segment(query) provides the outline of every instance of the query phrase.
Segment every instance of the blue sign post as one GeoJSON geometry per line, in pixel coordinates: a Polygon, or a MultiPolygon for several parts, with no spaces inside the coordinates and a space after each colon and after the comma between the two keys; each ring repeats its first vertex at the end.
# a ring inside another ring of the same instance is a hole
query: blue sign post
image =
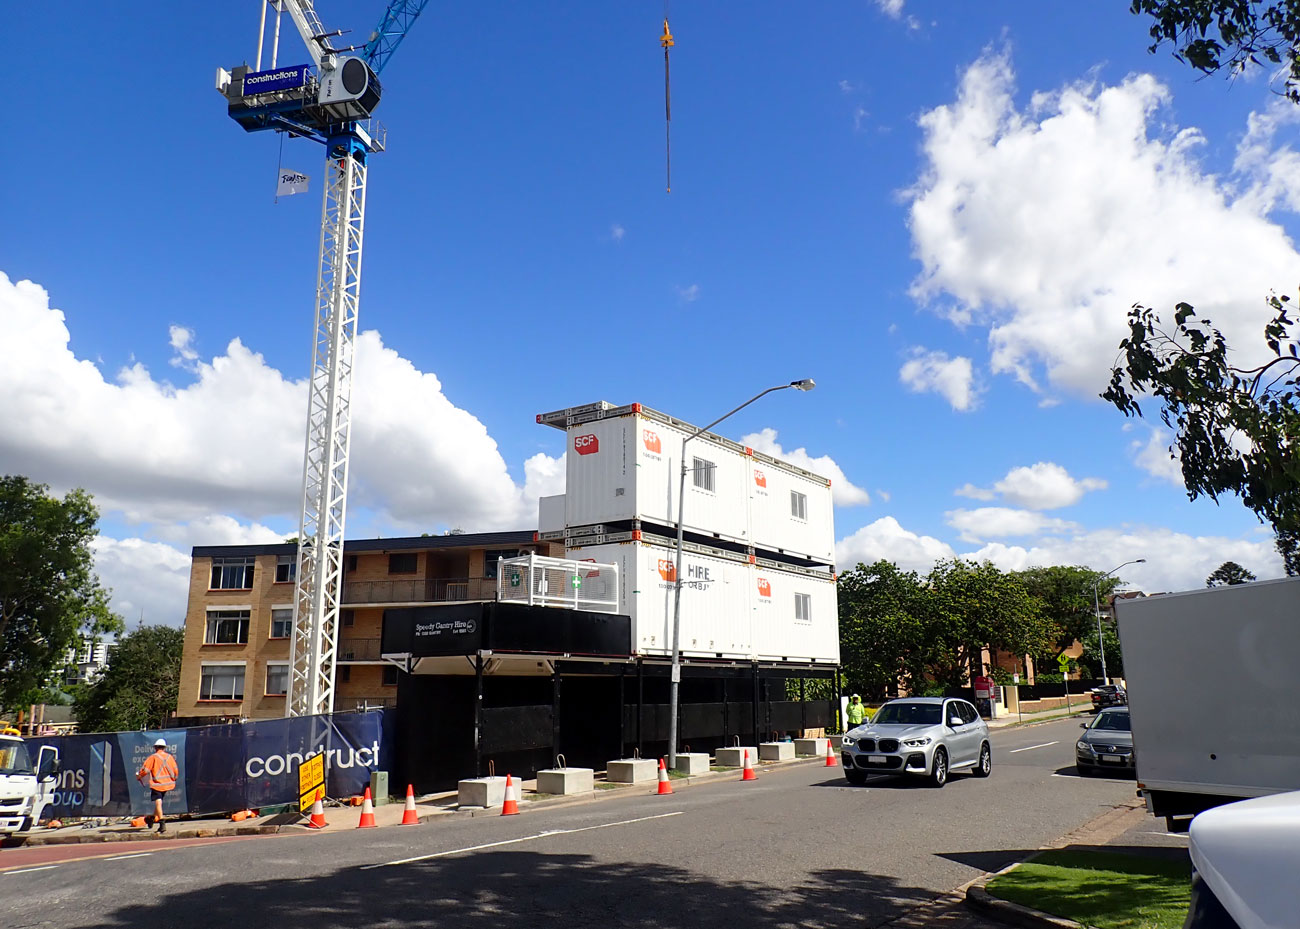
{"type": "Polygon", "coordinates": [[[243,96],[249,96],[276,91],[295,89],[305,86],[309,72],[308,64],[277,68],[267,71],[253,72],[246,74],[243,79],[243,96]]]}

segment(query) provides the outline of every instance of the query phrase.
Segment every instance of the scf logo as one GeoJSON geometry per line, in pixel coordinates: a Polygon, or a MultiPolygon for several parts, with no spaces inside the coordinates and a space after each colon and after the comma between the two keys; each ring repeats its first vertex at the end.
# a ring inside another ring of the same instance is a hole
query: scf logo
{"type": "Polygon", "coordinates": [[[754,469],[753,473],[754,477],[754,481],[757,487],[766,488],[767,484],[765,474],[760,470],[754,469]]]}
{"type": "Polygon", "coordinates": [[[656,454],[661,453],[661,441],[659,435],[653,431],[648,429],[643,429],[643,443],[646,450],[656,454]]]}
{"type": "Polygon", "coordinates": [[[666,559],[658,559],[657,566],[659,574],[664,581],[675,582],[677,578],[675,565],[672,560],[666,559]]]}
{"type": "Polygon", "coordinates": [[[575,449],[579,455],[585,455],[597,453],[599,450],[599,444],[597,436],[592,434],[575,437],[574,444],[575,449]]]}
{"type": "Polygon", "coordinates": [[[758,594],[760,598],[771,598],[771,586],[769,580],[759,577],[757,581],[758,594]]]}

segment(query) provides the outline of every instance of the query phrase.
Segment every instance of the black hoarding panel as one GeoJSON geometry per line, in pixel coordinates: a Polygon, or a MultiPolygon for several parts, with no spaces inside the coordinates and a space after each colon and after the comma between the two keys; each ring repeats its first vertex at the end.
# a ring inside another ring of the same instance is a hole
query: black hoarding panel
{"type": "Polygon", "coordinates": [[[498,651],[627,657],[631,654],[630,618],[624,615],[607,614],[567,609],[498,602],[487,605],[488,621],[488,648],[498,651]]]}
{"type": "Polygon", "coordinates": [[[552,706],[520,706],[483,709],[484,724],[482,737],[484,754],[493,754],[548,747],[552,745],[553,731],[553,721],[552,706]]]}

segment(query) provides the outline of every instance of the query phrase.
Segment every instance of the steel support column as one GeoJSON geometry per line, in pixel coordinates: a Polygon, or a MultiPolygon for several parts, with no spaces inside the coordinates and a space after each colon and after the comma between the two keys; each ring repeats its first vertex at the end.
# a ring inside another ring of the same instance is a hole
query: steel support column
{"type": "Polygon", "coordinates": [[[475,777],[482,777],[482,742],[484,719],[484,660],[483,655],[481,651],[476,654],[475,669],[476,691],[474,729],[475,777]]]}

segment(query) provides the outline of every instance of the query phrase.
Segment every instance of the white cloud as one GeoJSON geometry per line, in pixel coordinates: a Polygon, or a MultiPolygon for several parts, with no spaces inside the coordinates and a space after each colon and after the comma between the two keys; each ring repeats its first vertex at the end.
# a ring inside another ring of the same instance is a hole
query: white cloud
{"type": "Polygon", "coordinates": [[[1037,392],[1048,384],[1091,397],[1103,388],[1125,329],[1126,308],[1138,301],[1169,315],[1175,302],[1186,299],[1223,329],[1231,344],[1255,346],[1268,310],[1263,301],[1269,287],[1290,288],[1300,277],[1300,257],[1283,229],[1265,215],[1274,202],[1294,203],[1300,171],[1290,149],[1271,149],[1276,113],[1253,119],[1233,177],[1223,180],[1202,169],[1195,156],[1205,141],[1198,130],[1172,128],[1165,118],[1170,92],[1151,75],[1135,74],[1115,85],[1079,84],[1033,94],[1027,107],[1017,108],[1009,54],[989,52],[965,71],[956,101],[922,114],[924,172],[912,191],[909,221],[915,254],[923,266],[911,289],[914,298],[950,316],[954,300],[959,313],[988,328],[991,371],[1011,374],[1037,392]]]}
{"type": "Polygon", "coordinates": [[[839,88],[843,94],[849,94],[855,92],[858,88],[856,84],[846,79],[841,79],[838,83],[839,88]]]}
{"type": "Polygon", "coordinates": [[[624,239],[626,232],[625,228],[621,225],[616,223],[611,225],[610,232],[610,237],[615,243],[620,242],[624,239]]]}
{"type": "Polygon", "coordinates": [[[120,540],[99,536],[92,543],[96,572],[104,585],[112,589],[111,608],[125,619],[129,629],[142,619],[147,624],[183,626],[187,602],[190,572],[190,557],[188,551],[182,551],[168,544],[133,538],[120,540]]]}
{"type": "Polygon", "coordinates": [[[861,105],[857,105],[854,110],[853,115],[853,127],[855,131],[860,131],[869,114],[865,107],[861,105]]]}
{"type": "Polygon", "coordinates": [[[894,517],[882,517],[836,543],[836,560],[839,570],[851,569],[860,563],[869,564],[882,559],[892,561],[904,569],[922,572],[929,571],[937,560],[954,557],[954,551],[949,545],[933,537],[918,535],[902,528],[894,517]]]}
{"type": "Polygon", "coordinates": [[[904,6],[904,0],[875,0],[877,7],[884,13],[891,18],[896,19],[901,19],[904,6]]]}
{"type": "Polygon", "coordinates": [[[169,363],[173,366],[192,371],[196,370],[198,355],[192,344],[194,336],[193,331],[184,327],[173,325],[169,327],[169,340],[171,346],[176,353],[169,363]]]}
{"type": "Polygon", "coordinates": [[[684,302],[693,302],[698,299],[700,292],[700,287],[697,283],[684,287],[678,287],[677,292],[680,299],[684,302]]]}
{"type": "Polygon", "coordinates": [[[968,542],[978,542],[982,540],[1036,535],[1047,532],[1060,532],[1078,530],[1078,524],[1057,518],[1048,517],[1035,511],[1002,507],[983,507],[971,510],[963,509],[948,511],[945,515],[948,524],[959,531],[961,539],[968,542]]]}
{"type": "Polygon", "coordinates": [[[784,450],[777,440],[778,432],[771,428],[764,428],[760,432],[742,436],[742,444],[795,465],[806,470],[830,479],[833,501],[836,506],[853,506],[870,504],[870,496],[866,490],[853,484],[848,480],[840,466],[829,456],[812,457],[805,448],[784,450]]]}
{"type": "Polygon", "coordinates": [[[954,491],[954,495],[985,501],[993,500],[996,495],[995,491],[989,489],[977,487],[971,483],[967,483],[954,491]]]}
{"type": "Polygon", "coordinates": [[[950,358],[946,353],[939,351],[928,351],[919,347],[913,349],[913,357],[902,366],[899,373],[900,381],[914,392],[937,392],[947,399],[954,410],[968,411],[974,408],[977,400],[971,359],[959,356],[950,358]]]}
{"type": "Polygon", "coordinates": [[[1173,440],[1172,434],[1166,429],[1155,427],[1149,427],[1149,435],[1147,441],[1133,440],[1129,446],[1135,463],[1140,469],[1157,478],[1179,486],[1185,486],[1177,447],[1173,446],[1172,455],[1170,450],[1173,440]]]}
{"type": "MultiPolygon", "coordinates": [[[[993,491],[1006,501],[1016,506],[1037,510],[1054,509],[1072,505],[1080,500],[1086,492],[1105,489],[1108,485],[1105,480],[1097,478],[1073,478],[1063,466],[1050,462],[1038,462],[1033,465],[1013,468],[1000,480],[994,484],[993,491]]],[[[959,495],[976,497],[970,484],[956,491],[959,495]]],[[[976,499],[992,499],[991,494],[976,499]]]]}

